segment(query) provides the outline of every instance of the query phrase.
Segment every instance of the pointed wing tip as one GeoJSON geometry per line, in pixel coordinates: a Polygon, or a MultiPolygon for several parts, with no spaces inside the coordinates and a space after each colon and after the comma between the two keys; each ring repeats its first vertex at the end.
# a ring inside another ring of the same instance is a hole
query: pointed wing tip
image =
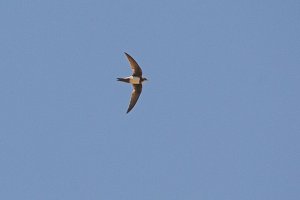
{"type": "Polygon", "coordinates": [[[129,60],[131,57],[128,53],[124,52],[125,55],[129,60]]]}

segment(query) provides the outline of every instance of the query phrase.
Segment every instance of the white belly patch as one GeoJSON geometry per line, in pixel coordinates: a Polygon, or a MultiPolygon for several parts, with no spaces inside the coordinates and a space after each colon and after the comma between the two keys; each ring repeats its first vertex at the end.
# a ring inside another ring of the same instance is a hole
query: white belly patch
{"type": "Polygon", "coordinates": [[[140,84],[140,79],[141,78],[137,77],[130,76],[130,83],[133,84],[140,84]]]}

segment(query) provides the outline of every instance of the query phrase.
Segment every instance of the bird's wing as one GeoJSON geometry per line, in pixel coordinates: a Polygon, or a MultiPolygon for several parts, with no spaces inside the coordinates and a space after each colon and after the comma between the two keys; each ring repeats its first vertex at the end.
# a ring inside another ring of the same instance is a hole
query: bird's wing
{"type": "Polygon", "coordinates": [[[132,68],[133,74],[131,75],[136,76],[140,76],[138,77],[142,76],[142,70],[137,63],[130,55],[125,52],[125,56],[126,55],[128,60],[130,64],[131,70],[132,68]]]}
{"type": "Polygon", "coordinates": [[[142,91],[142,84],[133,84],[133,90],[131,94],[131,98],[127,112],[128,113],[130,112],[135,105],[138,100],[139,97],[142,91]]]}

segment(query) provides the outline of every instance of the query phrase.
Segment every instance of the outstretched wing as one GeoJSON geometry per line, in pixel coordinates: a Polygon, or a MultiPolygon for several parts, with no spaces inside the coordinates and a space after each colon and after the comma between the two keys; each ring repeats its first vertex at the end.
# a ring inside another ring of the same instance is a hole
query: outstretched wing
{"type": "Polygon", "coordinates": [[[133,84],[133,90],[131,94],[131,98],[130,103],[128,108],[127,113],[129,113],[135,105],[138,100],[139,97],[142,91],[142,84],[133,84]]]}
{"type": "Polygon", "coordinates": [[[132,68],[133,74],[131,75],[136,76],[140,76],[138,77],[142,76],[142,71],[138,64],[137,63],[130,55],[125,52],[125,56],[126,55],[128,60],[130,64],[131,70],[132,68]]]}

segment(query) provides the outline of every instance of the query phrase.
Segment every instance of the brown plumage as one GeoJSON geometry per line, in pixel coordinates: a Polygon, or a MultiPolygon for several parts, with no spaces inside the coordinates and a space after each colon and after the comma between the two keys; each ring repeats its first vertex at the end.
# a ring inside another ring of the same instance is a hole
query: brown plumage
{"type": "Polygon", "coordinates": [[[138,100],[139,97],[142,91],[142,84],[132,84],[133,88],[133,90],[131,94],[131,98],[128,109],[127,108],[127,113],[129,113],[135,105],[138,100]]]}
{"type": "Polygon", "coordinates": [[[128,60],[130,64],[130,66],[132,70],[132,76],[142,77],[142,70],[137,63],[130,55],[125,52],[125,56],[126,55],[128,60]]]}
{"type": "Polygon", "coordinates": [[[117,78],[118,81],[126,82],[127,83],[131,83],[133,87],[133,92],[132,90],[130,102],[127,111],[128,114],[133,108],[137,102],[142,91],[142,85],[143,81],[147,80],[146,78],[142,77],[142,70],[137,63],[130,55],[125,52],[125,54],[130,64],[130,66],[132,70],[132,76],[123,78],[117,78]]]}

